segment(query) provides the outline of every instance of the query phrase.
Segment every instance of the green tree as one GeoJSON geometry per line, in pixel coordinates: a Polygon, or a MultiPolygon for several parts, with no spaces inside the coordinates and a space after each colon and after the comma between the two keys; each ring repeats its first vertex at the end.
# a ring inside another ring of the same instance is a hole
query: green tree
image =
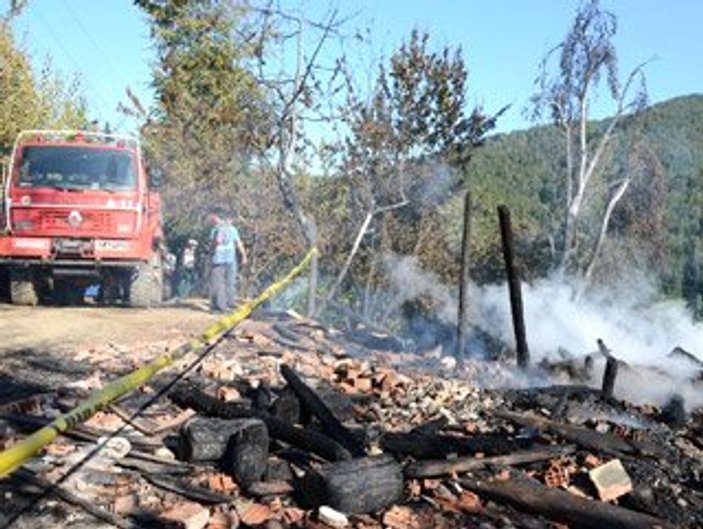
{"type": "Polygon", "coordinates": [[[252,159],[261,142],[266,141],[267,111],[265,100],[247,61],[254,57],[256,51],[237,33],[246,25],[247,7],[227,2],[182,0],[134,0],[148,14],[159,59],[155,65],[153,83],[157,98],[154,113],[146,116],[138,103],[133,105],[132,112],[141,113],[145,123],[142,132],[151,162],[164,170],[167,184],[164,189],[168,226],[179,235],[192,235],[193,226],[198,226],[204,212],[213,205],[213,195],[222,204],[239,204],[237,195],[252,174],[252,159]]]}
{"type": "Polygon", "coordinates": [[[68,82],[58,75],[51,66],[51,62],[48,58],[41,69],[35,71],[28,53],[17,46],[12,35],[12,16],[0,20],[0,92],[2,99],[0,106],[0,155],[7,155],[18,132],[24,129],[47,128],[79,128],[87,125],[87,111],[80,92],[80,85],[77,79],[68,82]]]}
{"type": "MultiPolygon", "coordinates": [[[[352,266],[352,260],[357,253],[363,256],[354,271],[355,284],[366,284],[366,294],[382,279],[380,257],[387,252],[418,256],[425,265],[449,278],[456,272],[456,255],[449,248],[440,225],[439,208],[462,183],[461,172],[497,118],[484,115],[479,109],[469,111],[466,104],[467,69],[460,49],[445,48],[438,52],[432,51],[429,44],[429,35],[416,30],[409,37],[379,70],[372,92],[368,94],[356,89],[353,76],[347,73],[348,87],[343,116],[349,132],[339,147],[340,158],[339,181],[345,181],[347,192],[343,194],[349,215],[337,220],[338,233],[347,233],[350,218],[356,222],[356,233],[336,239],[336,253],[347,255],[326,298],[333,298],[352,266]]],[[[370,306],[373,296],[366,295],[362,311],[368,316],[374,311],[370,306]]]]}

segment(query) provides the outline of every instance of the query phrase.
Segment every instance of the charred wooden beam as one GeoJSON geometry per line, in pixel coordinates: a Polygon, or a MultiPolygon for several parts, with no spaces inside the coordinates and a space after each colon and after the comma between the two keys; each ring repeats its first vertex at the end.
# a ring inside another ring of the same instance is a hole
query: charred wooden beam
{"type": "Polygon", "coordinates": [[[451,454],[463,455],[480,453],[488,455],[506,454],[525,447],[524,441],[511,440],[500,434],[488,434],[472,437],[441,434],[430,434],[414,432],[406,433],[399,433],[391,432],[383,434],[380,440],[380,445],[384,451],[400,455],[410,455],[418,459],[429,459],[446,457],[451,454]]]}
{"type": "Polygon", "coordinates": [[[457,322],[457,340],[456,355],[459,365],[463,365],[469,326],[468,317],[468,288],[470,280],[470,249],[471,227],[471,215],[472,211],[471,198],[471,193],[467,191],[465,195],[464,208],[464,215],[463,230],[461,252],[461,272],[459,286],[458,321],[457,322]]]}
{"type": "Polygon", "coordinates": [[[141,474],[149,483],[159,488],[193,500],[201,503],[212,504],[230,503],[233,497],[213,492],[209,489],[203,487],[195,486],[184,480],[183,481],[166,476],[153,474],[142,471],[141,474]]]}
{"type": "Polygon", "coordinates": [[[649,515],[626,509],[604,502],[586,499],[562,490],[546,487],[536,482],[514,479],[492,482],[469,479],[461,479],[460,484],[473,492],[497,502],[504,502],[522,510],[547,517],[552,520],[566,524],[573,529],[673,529],[673,525],[664,520],[649,515]]]}
{"type": "Polygon", "coordinates": [[[517,358],[517,362],[520,367],[524,369],[529,365],[529,353],[526,335],[523,305],[520,282],[520,278],[515,263],[513,237],[509,209],[504,205],[499,205],[498,210],[503,252],[508,282],[512,317],[516,342],[517,358]]]}
{"type": "Polygon", "coordinates": [[[606,364],[602,381],[602,397],[607,400],[612,398],[618,371],[618,361],[612,356],[608,356],[606,360],[606,364]]]}
{"type": "Polygon", "coordinates": [[[321,433],[296,427],[270,415],[252,410],[236,404],[223,402],[195,388],[181,388],[170,395],[173,401],[182,406],[187,406],[204,415],[228,419],[235,418],[258,417],[264,421],[272,438],[292,445],[317,455],[328,461],[337,461],[351,458],[351,454],[333,439],[321,433]]]}
{"type": "Polygon", "coordinates": [[[573,454],[576,450],[576,445],[553,445],[500,456],[488,457],[461,457],[447,460],[427,461],[420,461],[414,462],[405,467],[404,474],[407,478],[421,478],[441,476],[457,473],[467,472],[491,466],[508,466],[532,463],[551,459],[558,456],[573,454]]]}
{"type": "Polygon", "coordinates": [[[597,432],[583,427],[560,423],[532,415],[500,410],[496,410],[492,413],[497,417],[525,426],[548,431],[570,442],[575,443],[585,448],[612,455],[619,456],[626,454],[635,454],[638,450],[626,440],[611,434],[597,432]]]}
{"type": "Polygon", "coordinates": [[[283,363],[280,368],[281,373],[291,388],[296,394],[305,408],[320,421],[325,432],[353,455],[357,457],[365,455],[365,449],[352,434],[335,416],[315,392],[300,379],[293,369],[283,363]]]}
{"type": "Polygon", "coordinates": [[[411,433],[424,434],[435,434],[445,428],[449,424],[449,420],[443,416],[441,417],[424,423],[417,426],[411,430],[411,433]]]}
{"type": "Polygon", "coordinates": [[[328,464],[316,470],[310,469],[296,486],[303,503],[313,507],[326,505],[345,513],[366,513],[379,510],[398,501],[403,493],[402,467],[390,455],[381,455],[328,464]]]}

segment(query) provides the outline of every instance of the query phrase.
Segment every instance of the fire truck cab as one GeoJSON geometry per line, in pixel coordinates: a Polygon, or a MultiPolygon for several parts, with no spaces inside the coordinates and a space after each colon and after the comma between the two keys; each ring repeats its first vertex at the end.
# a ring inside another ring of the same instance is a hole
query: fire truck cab
{"type": "Polygon", "coordinates": [[[62,303],[73,303],[82,299],[87,286],[99,285],[99,299],[106,302],[118,301],[132,306],[145,307],[160,303],[162,292],[161,246],[162,242],[160,195],[150,189],[138,140],[130,136],[80,131],[52,130],[21,131],[15,143],[3,179],[3,193],[0,214],[0,264],[9,283],[10,301],[15,304],[33,305],[44,299],[62,303]]]}

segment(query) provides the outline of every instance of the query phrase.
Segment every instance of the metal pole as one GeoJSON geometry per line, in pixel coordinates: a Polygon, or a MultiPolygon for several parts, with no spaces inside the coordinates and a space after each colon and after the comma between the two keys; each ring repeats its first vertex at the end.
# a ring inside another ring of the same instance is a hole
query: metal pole
{"type": "Polygon", "coordinates": [[[502,241],[502,246],[508,283],[513,324],[516,342],[517,356],[517,363],[520,368],[525,369],[529,364],[529,353],[526,338],[523,304],[522,300],[520,279],[514,261],[513,239],[509,209],[504,205],[499,205],[498,211],[502,241]]]}
{"type": "Polygon", "coordinates": [[[456,357],[460,366],[463,366],[469,325],[468,318],[468,287],[470,279],[470,245],[472,205],[471,200],[471,194],[468,190],[465,195],[464,206],[463,230],[461,252],[461,267],[459,289],[459,296],[457,326],[457,338],[456,357]]]}

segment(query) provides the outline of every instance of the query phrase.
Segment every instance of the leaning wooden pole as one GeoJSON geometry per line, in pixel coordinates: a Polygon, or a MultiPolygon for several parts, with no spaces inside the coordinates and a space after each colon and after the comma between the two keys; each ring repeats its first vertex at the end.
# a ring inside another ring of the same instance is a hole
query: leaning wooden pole
{"type": "Polygon", "coordinates": [[[498,212],[502,242],[502,246],[508,283],[513,325],[516,342],[517,358],[518,367],[525,369],[529,364],[529,352],[526,337],[523,306],[519,274],[515,265],[513,240],[510,215],[509,209],[504,205],[499,205],[498,212]]]}
{"type": "Polygon", "coordinates": [[[461,250],[461,273],[459,285],[459,296],[457,326],[457,336],[456,357],[460,365],[463,365],[465,355],[469,324],[468,317],[468,287],[470,279],[470,251],[471,221],[472,211],[471,194],[468,190],[465,195],[464,206],[463,232],[461,250]]]}

